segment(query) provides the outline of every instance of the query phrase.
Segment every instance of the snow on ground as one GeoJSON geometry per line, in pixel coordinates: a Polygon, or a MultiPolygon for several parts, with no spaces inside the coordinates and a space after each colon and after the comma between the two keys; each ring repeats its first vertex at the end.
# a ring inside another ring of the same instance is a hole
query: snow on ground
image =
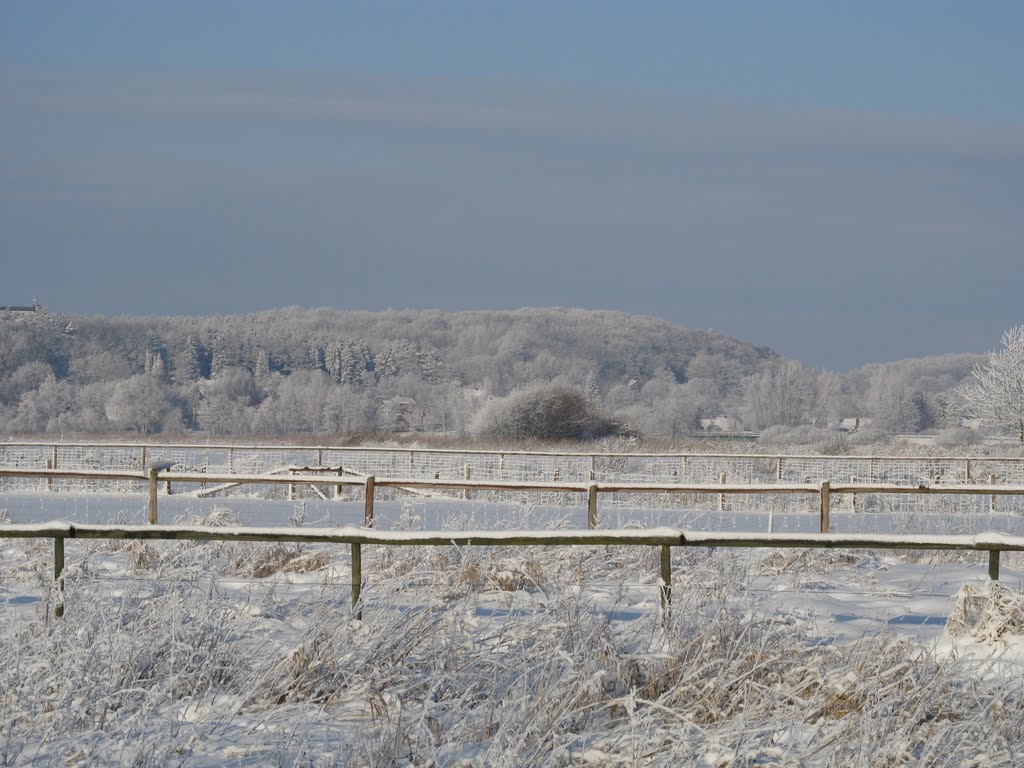
{"type": "MultiPolygon", "coordinates": [[[[639,547],[363,547],[364,599],[362,620],[351,612],[349,547],[228,543],[68,541],[64,619],[53,620],[52,545],[49,540],[0,540],[0,756],[4,765],[540,765],[859,766],[890,765],[1011,766],[1024,751],[1023,626],[1014,613],[1024,577],[1024,558],[1004,554],[1000,594],[990,595],[983,554],[963,553],[696,549],[673,552],[672,614],[665,625],[660,609],[657,549],[639,547]]],[[[431,501],[383,506],[377,523],[391,529],[580,527],[579,511],[484,502],[431,501]]],[[[208,501],[161,496],[161,512],[208,524],[349,525],[361,521],[362,503],[276,502],[248,499],[208,501]]],[[[78,498],[75,509],[53,509],[51,496],[1,494],[10,523],[64,517],[81,522],[140,521],[139,497],[78,498]]],[[[705,524],[763,531],[764,514],[716,519],[699,512],[705,524]]],[[[775,516],[775,530],[805,530],[796,517],[775,516]]],[[[679,524],[658,510],[632,524],[679,524]]],[[[964,532],[963,521],[944,521],[951,534],[964,532]]],[[[908,521],[873,517],[893,530],[908,521]]]]}

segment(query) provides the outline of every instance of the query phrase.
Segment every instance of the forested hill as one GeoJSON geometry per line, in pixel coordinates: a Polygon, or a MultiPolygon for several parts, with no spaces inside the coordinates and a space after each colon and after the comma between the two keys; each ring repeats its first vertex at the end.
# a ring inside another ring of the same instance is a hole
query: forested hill
{"type": "Polygon", "coordinates": [[[729,399],[739,396],[744,380],[778,358],[769,348],[752,346],[712,331],[687,329],[659,319],[616,312],[572,309],[532,309],[443,313],[436,311],[371,312],[289,308],[246,315],[150,317],[111,317],[0,312],[0,426],[9,432],[202,431],[217,433],[271,433],[337,432],[414,427],[427,431],[463,428],[480,402],[537,382],[558,382],[582,388],[608,408],[630,411],[638,427],[673,422],[660,432],[690,429],[702,415],[716,415],[729,399]]]}

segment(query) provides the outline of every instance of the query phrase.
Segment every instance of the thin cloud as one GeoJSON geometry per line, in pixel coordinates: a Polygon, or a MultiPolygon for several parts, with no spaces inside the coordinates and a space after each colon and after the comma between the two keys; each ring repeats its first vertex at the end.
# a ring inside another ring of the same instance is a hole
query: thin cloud
{"type": "MultiPolygon", "coordinates": [[[[1024,197],[1024,132],[1019,125],[929,117],[687,102],[676,98],[519,83],[286,75],[51,73],[6,71],[0,75],[0,227],[7,253],[28,252],[47,257],[17,263],[4,274],[16,292],[32,294],[62,264],[132,259],[141,276],[173,260],[163,300],[147,295],[146,278],[122,274],[104,306],[130,313],[143,295],[145,312],[235,311],[275,305],[502,307],[550,304],[622,308],[725,331],[812,362],[849,367],[871,359],[987,348],[1018,304],[1014,288],[1024,277],[1019,248],[1024,232],[1017,202],[1024,197]],[[253,278],[243,293],[196,289],[193,278],[201,272],[209,285],[231,284],[229,260],[244,260],[253,278]],[[949,312],[967,301],[979,307],[970,313],[949,312]]],[[[72,285],[52,285],[51,306],[82,302],[93,268],[72,285]]]]}

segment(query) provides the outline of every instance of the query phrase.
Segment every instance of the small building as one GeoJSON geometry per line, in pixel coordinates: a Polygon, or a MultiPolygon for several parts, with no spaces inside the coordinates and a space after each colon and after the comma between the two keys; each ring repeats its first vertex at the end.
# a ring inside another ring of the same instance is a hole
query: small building
{"type": "Polygon", "coordinates": [[[702,431],[714,431],[729,432],[735,429],[734,420],[723,413],[713,418],[702,418],[700,422],[702,431]]]}
{"type": "Polygon", "coordinates": [[[416,425],[416,401],[412,398],[396,396],[382,401],[380,407],[380,425],[382,429],[394,432],[412,432],[416,425]]]}

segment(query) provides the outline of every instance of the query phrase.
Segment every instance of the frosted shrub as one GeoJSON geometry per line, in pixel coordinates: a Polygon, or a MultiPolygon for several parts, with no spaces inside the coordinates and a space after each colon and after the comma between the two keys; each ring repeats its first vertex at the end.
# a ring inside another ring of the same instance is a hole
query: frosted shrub
{"type": "Polygon", "coordinates": [[[480,412],[474,422],[474,432],[479,436],[501,440],[574,440],[600,438],[624,432],[623,425],[603,413],[578,389],[557,385],[538,385],[515,391],[507,397],[489,402],[480,412]]]}

